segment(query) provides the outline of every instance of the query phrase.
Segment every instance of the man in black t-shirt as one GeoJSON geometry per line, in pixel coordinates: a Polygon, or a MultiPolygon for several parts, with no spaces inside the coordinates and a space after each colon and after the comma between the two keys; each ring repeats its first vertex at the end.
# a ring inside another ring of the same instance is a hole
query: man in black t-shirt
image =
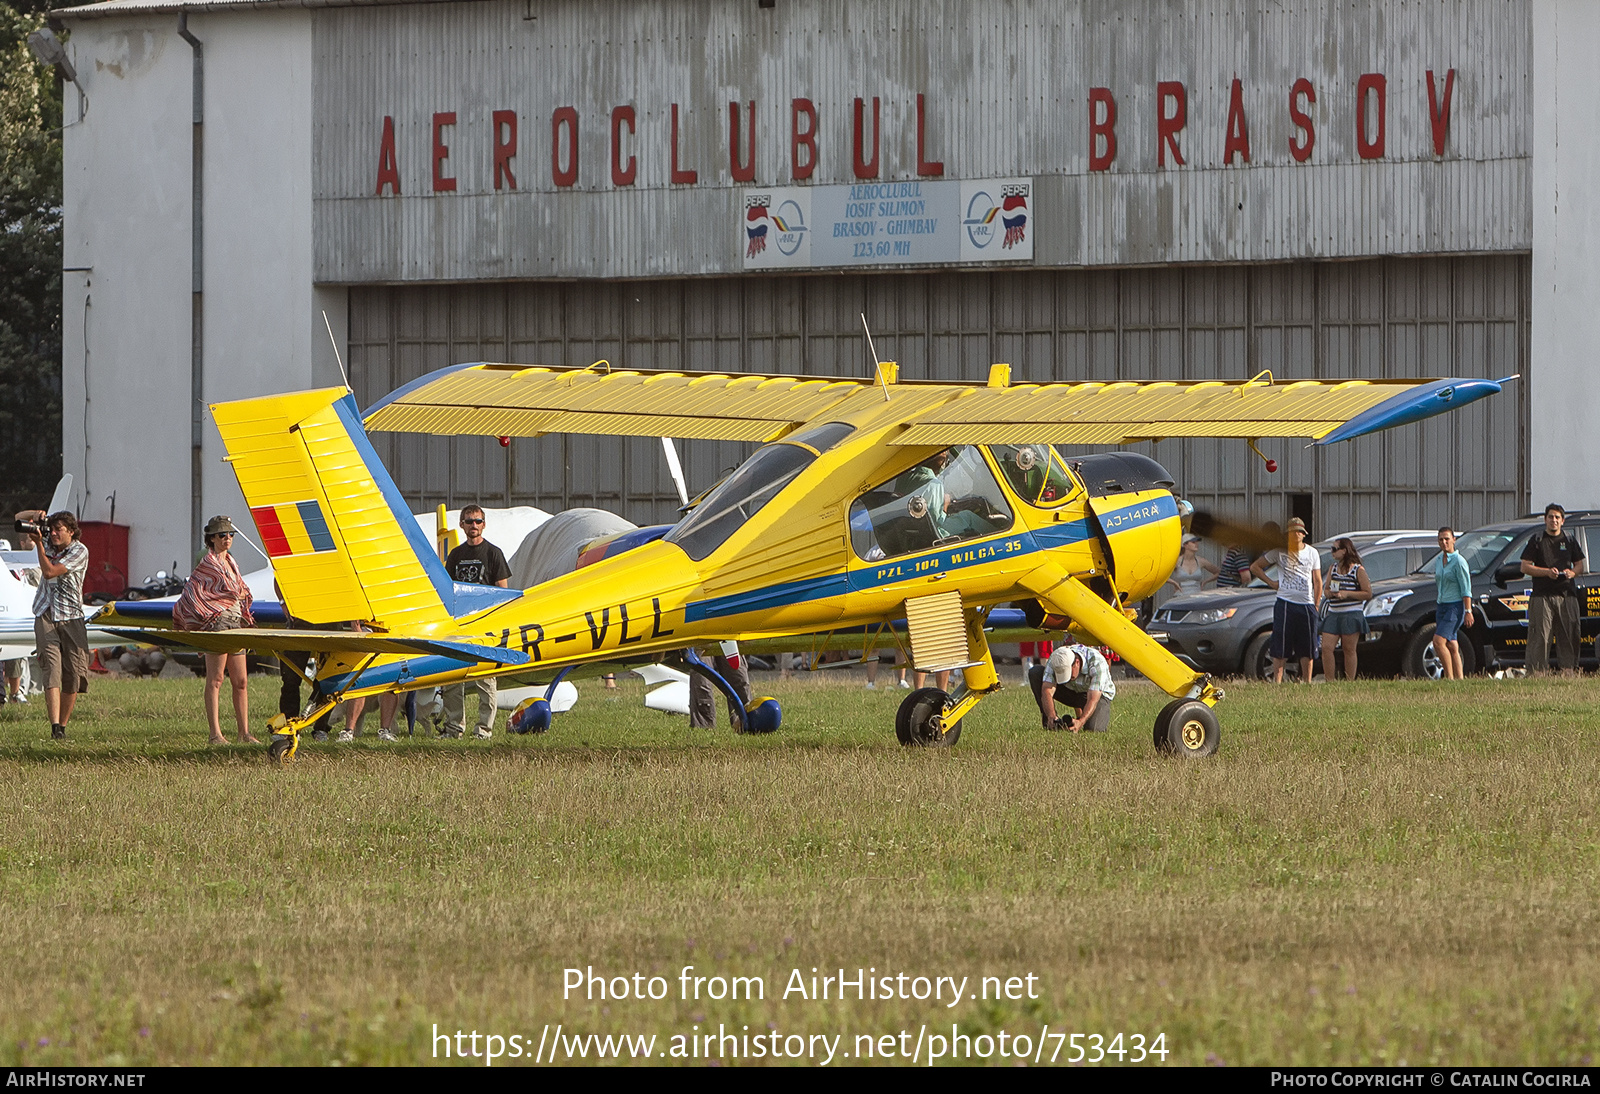
{"type": "Polygon", "coordinates": [[[1528,671],[1542,673],[1548,669],[1549,643],[1554,630],[1558,664],[1563,671],[1574,671],[1578,668],[1580,603],[1574,578],[1584,572],[1585,554],[1576,539],[1563,531],[1565,512],[1560,505],[1552,503],[1545,508],[1545,529],[1530,539],[1521,556],[1521,571],[1533,579],[1528,604],[1528,640],[1524,663],[1528,671]]]}
{"type": "MultiPolygon", "coordinates": [[[[450,552],[446,560],[446,568],[453,580],[463,583],[507,587],[511,571],[501,550],[484,538],[486,523],[484,510],[473,503],[460,511],[459,524],[466,541],[450,552]]],[[[443,719],[440,736],[459,739],[464,733],[465,683],[442,687],[443,719]]],[[[491,739],[496,715],[497,680],[491,677],[471,682],[480,696],[477,726],[474,736],[478,739],[491,739]]]]}

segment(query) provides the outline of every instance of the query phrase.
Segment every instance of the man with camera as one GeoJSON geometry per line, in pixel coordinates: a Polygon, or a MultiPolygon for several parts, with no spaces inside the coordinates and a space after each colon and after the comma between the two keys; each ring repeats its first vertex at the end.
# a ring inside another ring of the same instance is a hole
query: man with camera
{"type": "Polygon", "coordinates": [[[35,617],[36,646],[53,740],[64,740],[77,694],[87,691],[89,655],[87,633],[83,612],[82,588],[89,561],[88,549],[81,543],[78,522],[71,512],[63,511],[48,515],[38,510],[17,514],[15,529],[31,540],[38,554],[41,582],[32,606],[35,617]]]}
{"type": "Polygon", "coordinates": [[[1041,713],[1043,727],[1047,730],[1069,730],[1073,732],[1104,732],[1110,729],[1111,709],[1116,692],[1107,660],[1099,650],[1079,644],[1057,646],[1044,664],[1035,664],[1029,671],[1028,680],[1041,713]],[[1057,715],[1058,701],[1071,712],[1057,715]]]}

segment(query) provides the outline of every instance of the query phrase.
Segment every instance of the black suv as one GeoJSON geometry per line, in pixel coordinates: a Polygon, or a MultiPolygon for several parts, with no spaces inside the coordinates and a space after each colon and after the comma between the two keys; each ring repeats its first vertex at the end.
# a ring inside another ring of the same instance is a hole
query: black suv
{"type": "MultiPolygon", "coordinates": [[[[1520,556],[1530,537],[1544,528],[1542,515],[1491,525],[1458,536],[1457,547],[1473,576],[1474,624],[1462,630],[1460,644],[1464,671],[1470,674],[1523,663],[1527,641],[1527,602],[1531,581],[1520,573],[1520,556]]],[[[1367,612],[1374,651],[1397,659],[1404,676],[1438,678],[1442,670],[1432,647],[1436,606],[1433,570],[1438,555],[1436,550],[1416,573],[1403,578],[1374,582],[1367,612]]],[[[1596,634],[1600,631],[1600,573],[1583,573],[1577,580],[1582,604],[1580,660],[1585,667],[1594,667],[1596,634]]],[[[1585,554],[1587,567],[1592,547],[1600,547],[1600,510],[1569,513],[1563,529],[1579,543],[1585,554]],[[1591,530],[1597,531],[1592,545],[1587,535],[1591,530]]]]}

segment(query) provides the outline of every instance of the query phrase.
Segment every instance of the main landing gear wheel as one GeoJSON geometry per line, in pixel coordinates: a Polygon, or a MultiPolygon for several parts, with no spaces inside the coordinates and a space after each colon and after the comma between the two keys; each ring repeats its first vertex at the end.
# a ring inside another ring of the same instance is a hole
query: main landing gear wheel
{"type": "Polygon", "coordinates": [[[943,716],[950,697],[939,688],[922,688],[913,691],[902,703],[896,716],[896,735],[902,746],[947,747],[956,743],[961,733],[961,721],[950,727],[946,732],[943,728],[943,716]]]}
{"type": "Polygon", "coordinates": [[[1172,700],[1159,712],[1155,720],[1153,730],[1153,743],[1158,752],[1169,752],[1168,739],[1169,728],[1172,716],[1178,709],[1193,701],[1186,698],[1172,700]]]}
{"type": "Polygon", "coordinates": [[[1196,759],[1212,755],[1217,749],[1220,742],[1220,726],[1214,711],[1202,701],[1185,699],[1168,704],[1157,718],[1155,743],[1160,752],[1196,759]],[[1165,733],[1160,732],[1165,719],[1165,733]]]}
{"type": "Polygon", "coordinates": [[[279,735],[274,737],[268,747],[267,753],[270,762],[277,764],[287,764],[293,758],[290,753],[294,743],[294,737],[287,735],[279,735]]]}

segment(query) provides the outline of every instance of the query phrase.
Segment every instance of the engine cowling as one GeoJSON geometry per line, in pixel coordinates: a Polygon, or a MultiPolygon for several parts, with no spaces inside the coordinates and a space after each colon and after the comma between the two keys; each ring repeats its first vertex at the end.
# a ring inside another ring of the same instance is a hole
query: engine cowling
{"type": "Polygon", "coordinates": [[[1076,475],[1083,481],[1115,582],[1125,604],[1132,604],[1154,594],[1166,581],[1176,565],[1181,548],[1183,509],[1173,492],[1175,480],[1157,461],[1136,453],[1122,452],[1082,457],[1068,462],[1076,475]]]}

